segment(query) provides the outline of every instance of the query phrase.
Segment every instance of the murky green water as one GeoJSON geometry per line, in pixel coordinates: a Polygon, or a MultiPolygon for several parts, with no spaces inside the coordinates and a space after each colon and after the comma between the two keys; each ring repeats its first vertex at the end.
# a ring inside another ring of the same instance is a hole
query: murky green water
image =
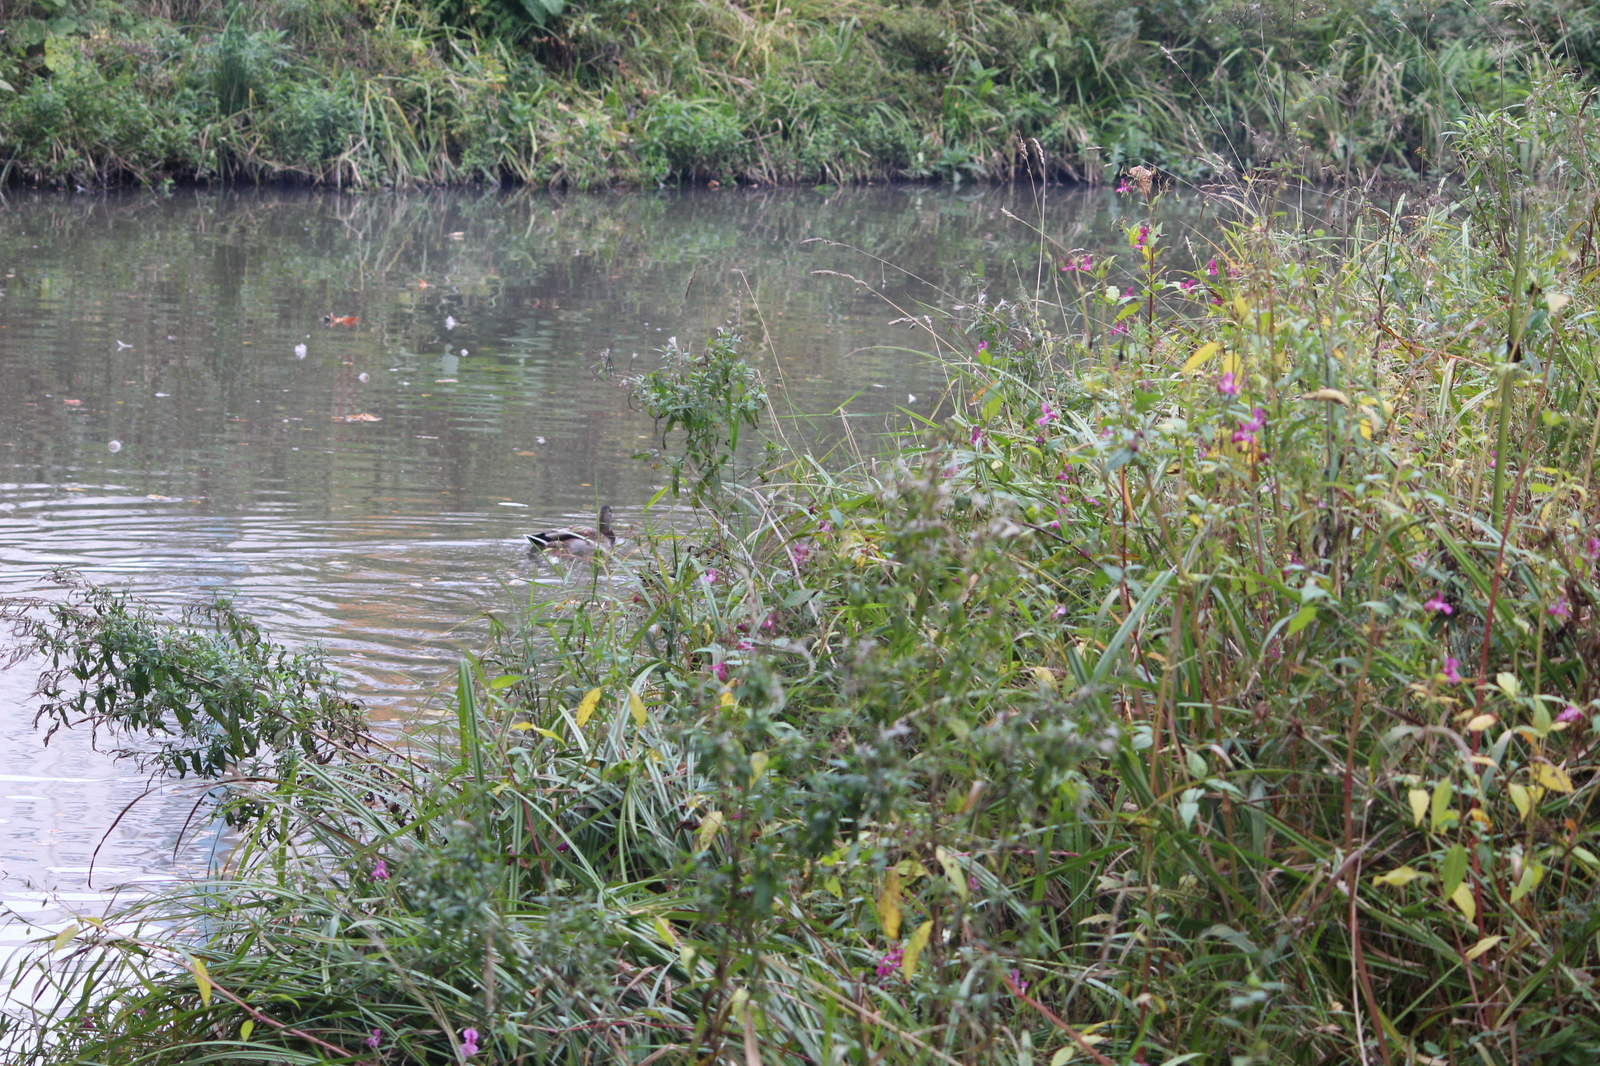
{"type": "MultiPolygon", "coordinates": [[[[1041,212],[1028,190],[872,189],[696,192],[556,198],[541,194],[335,195],[248,193],[13,199],[0,209],[0,596],[38,593],[53,566],[75,566],[96,580],[125,580],[174,605],[204,588],[229,590],[281,640],[324,642],[374,710],[423,698],[478,633],[471,620],[509,605],[537,576],[520,534],[613,503],[626,526],[660,488],[661,471],[634,457],[651,444],[653,425],[632,408],[616,377],[652,368],[668,337],[699,346],[717,325],[732,322],[778,394],[777,410],[814,415],[782,426],[789,439],[880,431],[910,413],[932,414],[942,379],[921,338],[892,318],[955,305],[987,283],[992,296],[1012,296],[1054,271],[1065,248],[1118,245],[1122,202],[1114,193],[1052,194],[1041,212]],[[1042,224],[1051,239],[1041,265],[1039,236],[1005,212],[1042,224]]],[[[26,704],[30,672],[0,673],[0,731],[13,753],[13,776],[0,781],[0,859],[11,879],[79,889],[94,844],[143,781],[71,737],[42,752],[26,704]]],[[[100,862],[129,876],[164,865],[192,795],[139,805],[110,837],[100,862]]],[[[1194,202],[1170,205],[1169,241],[1206,213],[1194,202]]]]}

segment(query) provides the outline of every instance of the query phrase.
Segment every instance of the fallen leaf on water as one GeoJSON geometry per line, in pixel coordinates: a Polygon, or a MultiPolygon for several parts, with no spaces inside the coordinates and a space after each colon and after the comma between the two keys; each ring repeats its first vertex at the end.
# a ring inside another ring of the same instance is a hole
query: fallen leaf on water
{"type": "Polygon", "coordinates": [[[76,406],[81,405],[82,401],[77,399],[63,399],[63,403],[67,405],[76,406]]]}
{"type": "Polygon", "coordinates": [[[359,322],[359,316],[338,316],[331,313],[323,315],[324,323],[331,326],[356,326],[359,322]]]}
{"type": "Polygon", "coordinates": [[[381,421],[381,417],[372,415],[367,413],[360,413],[342,416],[332,416],[334,421],[357,422],[374,422],[381,421]]]}

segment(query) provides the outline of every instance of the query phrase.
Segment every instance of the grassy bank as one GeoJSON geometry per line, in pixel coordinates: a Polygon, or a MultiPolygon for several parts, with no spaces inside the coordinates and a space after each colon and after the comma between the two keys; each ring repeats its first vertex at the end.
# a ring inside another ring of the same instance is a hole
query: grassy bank
{"type": "Polygon", "coordinates": [[[772,450],[759,477],[733,479],[738,430],[763,415],[763,389],[727,335],[635,382],[635,400],[673,424],[666,444],[682,493],[704,505],[698,533],[659,532],[589,571],[577,600],[508,612],[491,650],[459,671],[456,727],[432,749],[391,750],[359,734],[315,661],[275,659],[238,623],[183,638],[95,593],[31,632],[65,671],[50,716],[146,732],[165,723],[169,766],[232,767],[239,844],[224,874],[46,942],[15,974],[46,1027],[29,1062],[514,1063],[1591,1063],[1600,1049],[1600,846],[1594,809],[1600,721],[1600,516],[1595,515],[1598,367],[1595,113],[1581,84],[1548,80],[1528,107],[1473,116],[1457,139],[1474,198],[1373,211],[1349,231],[1299,225],[1277,210],[1272,186],[1236,188],[1239,221],[1194,272],[1169,272],[1160,188],[1130,185],[1126,250],[1114,258],[1049,247],[1041,292],[993,293],[955,318],[926,320],[925,342],[950,368],[948,416],[883,453],[817,458],[772,450]],[[229,680],[267,670],[280,681],[271,692],[229,680]]]}
{"type": "Polygon", "coordinates": [[[1451,165],[1446,130],[1468,111],[1513,103],[1526,89],[1529,62],[1593,71],[1600,60],[1600,16],[1577,0],[1541,0],[1514,7],[1477,0],[1380,4],[1162,0],[1136,7],[1109,0],[797,0],[791,3],[714,0],[316,0],[226,5],[209,0],[9,0],[0,10],[0,152],[9,179],[52,184],[285,180],[354,186],[503,181],[580,188],[678,181],[798,183],[896,179],[1009,179],[1028,170],[1017,138],[1037,139],[1044,171],[1059,179],[1103,181],[1143,163],[1186,177],[1238,172],[1286,161],[1316,180],[1382,170],[1412,175],[1451,165]]]}

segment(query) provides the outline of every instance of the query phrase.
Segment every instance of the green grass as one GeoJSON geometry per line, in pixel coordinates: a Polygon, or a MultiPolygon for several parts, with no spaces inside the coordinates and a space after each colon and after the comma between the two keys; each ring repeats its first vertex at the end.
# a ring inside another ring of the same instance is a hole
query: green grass
{"type": "Polygon", "coordinates": [[[344,187],[508,182],[582,188],[684,181],[784,184],[895,179],[1014,180],[1030,170],[1018,144],[1036,139],[1051,177],[1095,183],[1143,163],[1189,179],[1288,163],[1315,181],[1380,172],[1414,175],[1454,167],[1447,131],[1467,113],[1506,105],[1525,93],[1530,59],[1592,73],[1600,51],[1600,18],[1576,0],[1544,0],[1515,10],[1477,0],[1385,5],[1165,1],[1136,6],[1105,0],[797,0],[781,3],[716,0],[575,0],[550,18],[544,0],[296,0],[271,4],[167,3],[148,0],[28,0],[7,10],[0,59],[0,134],[8,178],[44,184],[291,181],[344,187]]]}
{"type": "Polygon", "coordinates": [[[1338,227],[1285,211],[1277,178],[1233,188],[1239,217],[1194,273],[1169,271],[1160,189],[1127,192],[1127,250],[1069,271],[1047,243],[1047,292],[993,294],[960,317],[928,319],[924,344],[950,369],[945,419],[919,424],[882,454],[772,455],[756,478],[722,475],[758,390],[709,387],[738,349],[727,335],[635,386],[676,412],[703,527],[648,535],[568,603],[529,603],[505,614],[486,653],[460,668],[455,729],[404,751],[351,742],[338,757],[269,763],[246,793],[250,826],[217,876],[42,945],[14,971],[18,988],[57,987],[29,1062],[102,1063],[371,1061],[528,1063],[1519,1063],[1588,1064],[1600,1049],[1600,846],[1594,809],[1600,718],[1600,524],[1592,502],[1597,418],[1594,106],[1579,82],[1546,75],[1528,102],[1474,116],[1452,138],[1478,182],[1466,200],[1371,206],[1338,227]]]}

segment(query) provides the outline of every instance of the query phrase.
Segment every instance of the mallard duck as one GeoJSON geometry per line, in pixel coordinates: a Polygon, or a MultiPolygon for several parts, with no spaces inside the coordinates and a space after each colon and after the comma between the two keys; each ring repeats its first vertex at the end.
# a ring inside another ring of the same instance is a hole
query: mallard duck
{"type": "Polygon", "coordinates": [[[598,528],[580,527],[564,527],[525,534],[532,551],[563,551],[573,554],[589,554],[608,551],[615,546],[616,540],[611,524],[612,509],[609,504],[600,508],[598,528]]]}

